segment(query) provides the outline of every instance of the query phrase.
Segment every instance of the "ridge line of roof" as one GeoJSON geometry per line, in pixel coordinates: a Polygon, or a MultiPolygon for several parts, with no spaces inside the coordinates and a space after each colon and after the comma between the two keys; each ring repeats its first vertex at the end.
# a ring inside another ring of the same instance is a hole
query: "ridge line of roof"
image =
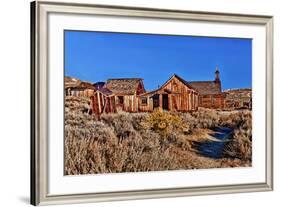
{"type": "Polygon", "coordinates": [[[188,81],[188,83],[198,83],[211,82],[216,82],[213,80],[206,81],[208,80],[204,81],[188,81]]]}
{"type": "Polygon", "coordinates": [[[198,90],[196,89],[190,85],[188,81],[187,81],[178,75],[174,73],[164,84],[161,84],[163,85],[159,88],[161,88],[165,85],[174,77],[178,78],[180,81],[181,81],[187,86],[196,91],[198,90]]]}

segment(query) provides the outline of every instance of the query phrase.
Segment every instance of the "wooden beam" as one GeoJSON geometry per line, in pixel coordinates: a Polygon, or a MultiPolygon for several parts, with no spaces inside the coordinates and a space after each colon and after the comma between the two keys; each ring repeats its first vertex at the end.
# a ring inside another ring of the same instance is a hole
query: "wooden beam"
{"type": "Polygon", "coordinates": [[[100,93],[98,90],[97,92],[98,106],[98,113],[101,113],[101,108],[100,97],[100,93]]]}
{"type": "Polygon", "coordinates": [[[159,108],[162,109],[163,109],[162,98],[163,100],[162,94],[159,94],[159,108]]]}

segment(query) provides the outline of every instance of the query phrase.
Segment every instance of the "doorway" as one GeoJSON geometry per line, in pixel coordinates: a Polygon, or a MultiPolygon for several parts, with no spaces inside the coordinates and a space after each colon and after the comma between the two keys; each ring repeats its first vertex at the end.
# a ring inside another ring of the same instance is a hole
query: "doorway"
{"type": "Polygon", "coordinates": [[[162,94],[162,104],[163,110],[169,110],[169,103],[168,98],[168,94],[162,94]]]}
{"type": "Polygon", "coordinates": [[[159,94],[154,94],[152,98],[153,98],[153,111],[154,109],[159,107],[159,94]]]}

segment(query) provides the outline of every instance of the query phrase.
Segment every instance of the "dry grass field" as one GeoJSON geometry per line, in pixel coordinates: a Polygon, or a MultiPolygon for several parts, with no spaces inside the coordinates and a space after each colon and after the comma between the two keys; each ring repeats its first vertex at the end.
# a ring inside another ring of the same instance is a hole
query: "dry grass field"
{"type": "Polygon", "coordinates": [[[94,115],[90,115],[89,100],[85,98],[69,96],[65,98],[65,161],[65,175],[89,174],[94,173],[109,173],[153,171],[188,169],[239,167],[251,166],[252,148],[252,120],[251,111],[247,110],[239,111],[219,111],[202,108],[195,112],[187,113],[156,111],[152,113],[132,113],[120,112],[113,114],[103,114],[99,119],[94,115]],[[210,141],[215,141],[212,132],[215,127],[228,127],[233,129],[232,138],[225,145],[225,149],[222,157],[217,159],[201,155],[196,147],[195,143],[210,141]]]}

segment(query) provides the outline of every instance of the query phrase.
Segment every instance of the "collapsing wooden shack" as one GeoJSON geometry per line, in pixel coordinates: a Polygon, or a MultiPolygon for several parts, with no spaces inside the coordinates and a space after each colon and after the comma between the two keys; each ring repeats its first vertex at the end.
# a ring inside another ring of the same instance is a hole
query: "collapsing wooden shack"
{"type": "Polygon", "coordinates": [[[106,88],[100,88],[102,89],[97,89],[91,97],[91,104],[92,112],[98,115],[105,113],[112,113],[116,112],[115,96],[113,95],[111,91],[106,88]]]}
{"type": "Polygon", "coordinates": [[[145,91],[142,79],[138,78],[128,78],[108,79],[106,83],[102,82],[98,82],[93,84],[87,82],[83,82],[77,79],[66,77],[65,80],[65,96],[80,96],[89,97],[91,100],[91,104],[92,112],[98,115],[105,113],[113,113],[117,111],[138,112],[139,105],[138,104],[138,95],[144,93],[145,91]]]}

